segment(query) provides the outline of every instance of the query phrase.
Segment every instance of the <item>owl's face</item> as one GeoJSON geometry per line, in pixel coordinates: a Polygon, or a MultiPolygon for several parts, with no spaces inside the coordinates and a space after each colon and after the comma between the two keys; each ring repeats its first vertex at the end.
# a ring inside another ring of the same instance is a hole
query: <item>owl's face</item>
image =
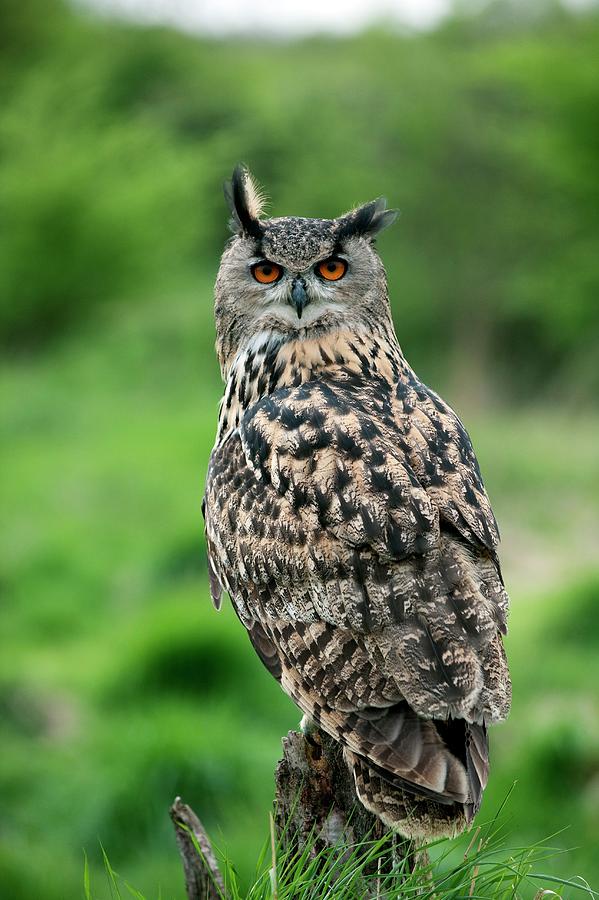
{"type": "Polygon", "coordinates": [[[333,220],[288,217],[260,220],[261,199],[248,171],[239,166],[224,190],[232,212],[232,224],[235,234],[223,253],[216,283],[216,303],[217,349],[224,372],[239,349],[263,339],[265,333],[275,334],[284,339],[302,339],[336,328],[360,329],[389,316],[385,271],[372,243],[373,237],[396,218],[397,212],[385,210],[385,200],[379,199],[333,220]]]}

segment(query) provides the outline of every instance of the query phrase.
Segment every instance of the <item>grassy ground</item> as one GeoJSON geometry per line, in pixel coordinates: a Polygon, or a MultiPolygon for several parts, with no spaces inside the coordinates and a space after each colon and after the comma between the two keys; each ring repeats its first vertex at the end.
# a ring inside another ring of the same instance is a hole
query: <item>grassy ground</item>
{"type": "MultiPolygon", "coordinates": [[[[213,836],[237,864],[242,879],[249,878],[267,832],[273,770],[282,733],[297,723],[298,713],[259,664],[227,603],[219,616],[210,607],[202,543],[200,505],[206,465],[214,431],[220,379],[214,362],[197,354],[197,299],[184,291],[178,299],[161,297],[65,344],[45,357],[4,364],[2,376],[3,431],[11,450],[3,465],[3,552],[0,677],[0,791],[3,813],[0,828],[0,886],[14,900],[80,896],[85,848],[94,878],[102,868],[100,840],[115,867],[149,897],[182,897],[181,876],[167,811],[176,793],[193,804],[213,836]]],[[[599,417],[564,408],[518,412],[498,409],[466,417],[504,536],[504,570],[514,603],[508,645],[516,688],[510,721],[492,732],[492,780],[481,815],[489,817],[517,779],[506,811],[515,842],[536,841],[566,827],[552,843],[577,849],[545,866],[565,877],[579,874],[598,884],[599,802],[599,565],[596,554],[599,519],[599,417]]]]}
{"type": "MultiPolygon", "coordinates": [[[[485,898],[489,900],[540,900],[545,897],[564,897],[596,899],[599,895],[581,876],[565,879],[547,874],[546,863],[559,851],[545,842],[524,846],[513,846],[507,839],[498,814],[452,842],[441,840],[419,849],[416,856],[409,854],[389,865],[389,840],[366,841],[347,847],[341,855],[337,847],[317,850],[310,837],[300,851],[276,843],[274,836],[265,843],[257,863],[256,872],[248,885],[241,882],[229,858],[223,857],[216,862],[221,876],[220,886],[213,874],[212,883],[222,900],[336,900],[369,897],[385,900],[416,897],[426,900],[462,900],[466,898],[485,898]]],[[[133,897],[137,900],[148,900],[114,870],[108,858],[104,856],[105,874],[113,898],[133,897]]],[[[98,900],[87,864],[84,873],[84,900],[98,900]]],[[[193,840],[199,866],[204,874],[203,853],[197,840],[193,840]]]]}

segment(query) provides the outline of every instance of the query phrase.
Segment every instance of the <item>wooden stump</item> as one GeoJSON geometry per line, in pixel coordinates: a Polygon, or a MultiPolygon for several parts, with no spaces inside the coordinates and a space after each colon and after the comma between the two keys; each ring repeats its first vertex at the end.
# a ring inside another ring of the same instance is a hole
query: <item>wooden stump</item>
{"type": "Polygon", "coordinates": [[[183,864],[186,889],[188,900],[217,900],[226,896],[224,882],[208,837],[200,820],[191,808],[182,802],[180,798],[176,798],[170,809],[170,815],[174,825],[176,839],[183,864]]]}
{"type": "Polygon", "coordinates": [[[301,852],[307,844],[313,857],[325,850],[337,852],[341,859],[360,852],[367,854],[374,842],[382,842],[377,858],[364,866],[364,875],[385,874],[397,871],[404,858],[410,864],[415,853],[414,845],[387,828],[378,817],[366,810],[357,798],[352,775],[343,758],[343,750],[339,744],[319,729],[315,729],[306,735],[291,731],[283,741],[283,756],[276,768],[275,821],[277,837],[281,848],[301,852]]]}

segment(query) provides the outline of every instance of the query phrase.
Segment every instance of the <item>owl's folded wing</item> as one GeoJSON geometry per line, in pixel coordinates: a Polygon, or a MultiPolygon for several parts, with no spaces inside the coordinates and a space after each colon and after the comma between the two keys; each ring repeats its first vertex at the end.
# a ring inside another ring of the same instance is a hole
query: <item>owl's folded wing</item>
{"type": "Polygon", "coordinates": [[[398,445],[419,481],[439,511],[441,520],[453,526],[462,537],[477,548],[484,548],[491,552],[498,566],[495,550],[499,540],[498,527],[484,487],[478,463],[468,434],[458,416],[437,394],[417,379],[411,371],[408,377],[397,382],[393,392],[393,414],[398,436],[398,445]]]}
{"type": "Polygon", "coordinates": [[[505,659],[499,633],[505,630],[506,596],[492,555],[485,547],[470,545],[453,524],[445,521],[406,461],[401,447],[394,447],[380,419],[322,383],[307,383],[277,399],[265,398],[246,415],[239,429],[213,453],[207,485],[207,539],[212,566],[247,626],[256,619],[256,589],[265,621],[326,623],[362,634],[382,673],[419,714],[429,716],[461,716],[471,721],[502,719],[509,704],[505,659]]]}
{"type": "Polygon", "coordinates": [[[350,751],[349,759],[366,778],[373,776],[405,791],[427,797],[441,804],[461,803],[469,806],[471,814],[477,809],[489,773],[485,725],[458,720],[443,722],[419,716],[403,698],[391,679],[385,676],[381,661],[369,651],[363,636],[323,623],[306,624],[266,618],[253,622],[248,629],[251,640],[260,658],[303,712],[350,751]]]}
{"type": "Polygon", "coordinates": [[[503,718],[509,705],[509,682],[499,633],[504,629],[506,599],[492,555],[485,547],[468,542],[458,525],[442,517],[399,446],[394,445],[376,418],[325,385],[303,385],[290,396],[264,399],[247,414],[240,427],[213,453],[207,484],[206,528],[211,570],[230,595],[262,661],[302,709],[359,758],[380,769],[381,775],[447,802],[477,803],[486,777],[486,740],[482,738],[483,721],[503,718]],[[441,722],[451,716],[463,733],[449,741],[441,722]],[[476,765],[458,749],[470,743],[481,748],[476,765]]]}

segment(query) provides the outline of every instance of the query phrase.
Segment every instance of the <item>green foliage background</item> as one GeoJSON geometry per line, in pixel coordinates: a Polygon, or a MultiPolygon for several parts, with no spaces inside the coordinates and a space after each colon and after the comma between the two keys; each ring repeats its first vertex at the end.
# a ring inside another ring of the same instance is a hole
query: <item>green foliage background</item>
{"type": "Polygon", "coordinates": [[[0,327],[4,442],[0,630],[0,895],[20,900],[81,896],[84,848],[99,870],[101,840],[114,866],[149,896],[182,897],[181,879],[166,808],[177,793],[186,797],[247,879],[265,834],[280,737],[299,715],[257,661],[229,608],[216,616],[207,595],[200,503],[221,385],[213,352],[212,285],[227,226],[220,184],[240,158],[247,161],[273,197],[272,214],[333,215],[383,192],[403,212],[399,223],[379,241],[389,275],[397,332],[411,362],[467,419],[504,536],[504,571],[514,601],[509,645],[515,683],[514,714],[493,732],[493,775],[481,817],[490,816],[518,778],[509,806],[514,841],[533,841],[566,827],[553,844],[578,848],[549,866],[599,882],[599,562],[598,354],[599,15],[574,15],[554,6],[496,3],[453,17],[431,34],[408,37],[383,25],[351,39],[314,38],[297,42],[213,41],[94,19],[49,0],[0,1],[0,327]]]}

